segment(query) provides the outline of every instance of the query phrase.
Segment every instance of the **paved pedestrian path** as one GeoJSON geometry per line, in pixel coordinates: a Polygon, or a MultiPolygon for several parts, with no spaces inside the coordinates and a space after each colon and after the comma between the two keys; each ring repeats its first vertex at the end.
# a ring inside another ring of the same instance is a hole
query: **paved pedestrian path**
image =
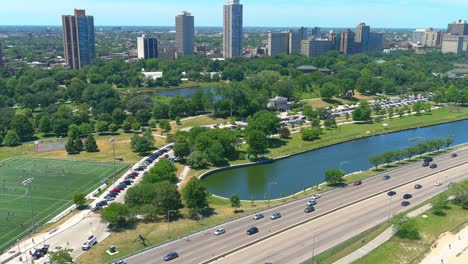
{"type": "MultiPolygon", "coordinates": [[[[350,264],[365,256],[387,241],[395,234],[397,230],[392,226],[388,228],[381,234],[364,246],[354,252],[343,258],[335,262],[334,264],[350,264]]],[[[413,218],[418,216],[431,209],[431,204],[426,205],[421,207],[407,214],[408,217],[413,218]]]]}

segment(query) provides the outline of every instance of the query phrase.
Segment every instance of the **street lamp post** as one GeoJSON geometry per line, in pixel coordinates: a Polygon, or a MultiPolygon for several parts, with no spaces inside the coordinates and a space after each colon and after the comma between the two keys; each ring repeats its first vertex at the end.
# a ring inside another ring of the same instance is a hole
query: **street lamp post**
{"type": "Polygon", "coordinates": [[[341,171],[343,165],[345,164],[349,164],[351,162],[345,161],[340,161],[340,166],[339,167],[341,171]]]}
{"type": "Polygon", "coordinates": [[[268,206],[269,208],[270,198],[270,185],[273,184],[277,184],[277,182],[269,182],[268,185],[268,206]]]}
{"type": "Polygon", "coordinates": [[[32,234],[36,233],[35,232],[35,228],[34,213],[32,201],[32,196],[31,187],[33,178],[29,178],[21,183],[24,185],[28,185],[28,188],[30,199],[31,217],[32,227],[32,234]]]}
{"type": "Polygon", "coordinates": [[[315,256],[315,235],[313,235],[313,239],[312,252],[312,264],[315,256]]]}
{"type": "Polygon", "coordinates": [[[168,226],[167,224],[168,234],[168,238],[170,238],[171,237],[170,232],[170,214],[177,211],[173,210],[168,210],[167,213],[168,218],[167,220],[168,226]]]}
{"type": "Polygon", "coordinates": [[[116,172],[116,165],[115,148],[115,138],[113,137],[108,141],[112,143],[113,157],[113,164],[114,170],[113,181],[115,184],[115,178],[117,173],[116,172]]]}
{"type": "Polygon", "coordinates": [[[449,186],[448,185],[448,174],[446,174],[445,177],[445,182],[446,188],[448,191],[449,186]]]}
{"type": "Polygon", "coordinates": [[[393,196],[391,196],[389,197],[388,212],[388,217],[387,222],[390,222],[391,210],[391,204],[393,196]]]}

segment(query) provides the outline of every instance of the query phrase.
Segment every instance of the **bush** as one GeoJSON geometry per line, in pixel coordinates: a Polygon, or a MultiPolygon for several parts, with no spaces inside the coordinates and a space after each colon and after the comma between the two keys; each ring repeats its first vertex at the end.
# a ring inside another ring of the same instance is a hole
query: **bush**
{"type": "Polygon", "coordinates": [[[302,133],[302,139],[305,141],[313,141],[319,139],[320,139],[320,137],[321,131],[318,129],[305,129],[302,133]]]}
{"type": "Polygon", "coordinates": [[[283,127],[279,129],[279,132],[280,138],[287,139],[290,137],[290,133],[291,134],[289,129],[285,127],[283,127]]]}

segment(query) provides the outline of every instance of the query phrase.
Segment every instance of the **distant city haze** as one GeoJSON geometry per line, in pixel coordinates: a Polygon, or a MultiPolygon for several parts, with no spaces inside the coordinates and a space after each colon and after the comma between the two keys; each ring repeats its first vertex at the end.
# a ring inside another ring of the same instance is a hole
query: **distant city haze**
{"type": "MultiPolygon", "coordinates": [[[[310,26],[333,27],[354,27],[361,22],[365,22],[375,28],[447,28],[447,22],[456,19],[468,19],[468,0],[330,0],[240,0],[244,7],[244,27],[256,26],[261,27],[291,27],[310,26]]],[[[177,0],[173,1],[149,0],[30,0],[11,1],[1,0],[2,4],[0,11],[0,25],[61,25],[61,15],[66,14],[75,8],[86,9],[87,14],[95,17],[95,25],[162,26],[175,26],[174,16],[186,9],[195,17],[195,26],[223,26],[223,6],[227,0],[177,0]]]]}

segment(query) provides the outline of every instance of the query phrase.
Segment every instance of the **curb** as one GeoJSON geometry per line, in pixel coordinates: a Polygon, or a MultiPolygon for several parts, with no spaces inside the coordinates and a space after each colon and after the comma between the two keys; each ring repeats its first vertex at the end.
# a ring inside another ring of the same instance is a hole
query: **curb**
{"type": "Polygon", "coordinates": [[[201,262],[201,264],[205,264],[213,262],[236,252],[243,249],[270,238],[307,223],[318,218],[322,217],[342,209],[369,199],[389,191],[389,190],[401,187],[409,184],[432,176],[439,173],[461,166],[468,164],[468,162],[465,162],[458,165],[449,167],[437,172],[431,173],[426,176],[420,177],[410,181],[397,185],[392,188],[373,194],[367,196],[363,198],[357,200],[351,203],[345,204],[306,220],[297,223],[277,231],[270,234],[248,243],[241,246],[228,251],[205,261],[201,262]]]}

